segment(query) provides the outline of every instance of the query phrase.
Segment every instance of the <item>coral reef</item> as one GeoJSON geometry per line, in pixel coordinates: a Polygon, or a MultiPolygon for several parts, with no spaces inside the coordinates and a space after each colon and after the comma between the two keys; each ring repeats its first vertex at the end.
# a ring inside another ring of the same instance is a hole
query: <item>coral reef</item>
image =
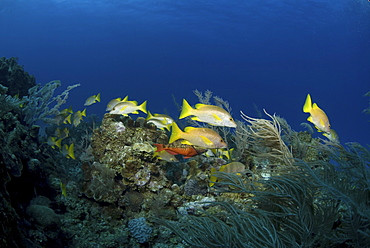
{"type": "Polygon", "coordinates": [[[22,66],[18,64],[18,58],[14,57],[9,58],[1,57],[0,60],[0,84],[1,84],[9,88],[7,93],[11,96],[14,96],[18,94],[20,98],[24,96],[28,95],[28,89],[34,86],[36,81],[35,77],[26,72],[22,66]]]}
{"type": "Polygon", "coordinates": [[[133,219],[128,222],[128,227],[130,232],[135,239],[140,243],[144,243],[148,241],[152,233],[153,229],[146,223],[146,219],[144,217],[140,217],[140,218],[133,219]]]}
{"type": "MultiPolygon", "coordinates": [[[[61,114],[59,108],[65,103],[70,90],[77,85],[69,87],[59,96],[54,96],[55,89],[60,85],[60,81],[52,81],[43,87],[36,85],[21,99],[8,93],[9,88],[0,84],[0,179],[0,211],[5,214],[0,215],[0,243],[5,247],[204,247],[363,247],[370,243],[369,184],[370,151],[355,143],[340,145],[313,138],[309,132],[294,132],[284,119],[274,115],[266,119],[253,118],[243,115],[245,122],[237,121],[238,125],[235,131],[224,127],[211,127],[222,135],[230,148],[223,151],[213,151],[187,159],[178,156],[176,162],[161,160],[154,154],[154,144],[167,144],[169,134],[140,117],[134,121],[131,117],[106,114],[101,123],[93,116],[88,116],[76,126],[61,123],[49,125],[45,130],[46,136],[61,139],[47,143],[47,138],[39,134],[39,126],[33,125],[38,121],[55,122],[50,115],[61,114]],[[70,159],[63,149],[58,150],[58,145],[74,147],[75,159],[70,159]],[[225,167],[237,164],[238,171],[225,167]]],[[[232,111],[227,102],[207,91],[204,95],[196,90],[200,102],[209,103],[212,99],[217,105],[232,111]]]]}

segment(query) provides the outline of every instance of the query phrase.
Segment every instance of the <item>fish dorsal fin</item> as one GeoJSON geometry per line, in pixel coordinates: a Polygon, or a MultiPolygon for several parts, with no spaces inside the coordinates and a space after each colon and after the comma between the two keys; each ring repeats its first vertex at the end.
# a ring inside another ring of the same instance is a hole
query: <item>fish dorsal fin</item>
{"type": "Polygon", "coordinates": [[[189,132],[194,129],[197,129],[194,127],[187,127],[183,130],[186,132],[189,132]]]}
{"type": "Polygon", "coordinates": [[[315,109],[320,109],[316,103],[313,103],[312,108],[315,109]]]}
{"type": "Polygon", "coordinates": [[[222,120],[218,115],[213,113],[212,115],[217,121],[221,121],[222,120]]]}
{"type": "Polygon", "coordinates": [[[206,137],[204,136],[199,136],[202,140],[207,146],[211,146],[215,144],[214,143],[206,137]]]}
{"type": "Polygon", "coordinates": [[[210,106],[205,104],[199,103],[195,105],[195,108],[198,109],[205,106],[210,106]]]}

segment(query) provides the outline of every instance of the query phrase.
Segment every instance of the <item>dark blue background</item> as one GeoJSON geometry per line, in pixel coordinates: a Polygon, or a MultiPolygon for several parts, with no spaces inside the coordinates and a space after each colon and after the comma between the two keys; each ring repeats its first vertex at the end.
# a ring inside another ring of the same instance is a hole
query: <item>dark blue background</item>
{"type": "Polygon", "coordinates": [[[307,115],[301,111],[307,92],[328,115],[333,128],[338,132],[342,142],[356,141],[366,145],[370,143],[370,117],[361,112],[369,106],[369,99],[363,96],[370,88],[370,3],[365,0],[308,0],[304,1],[296,0],[239,0],[176,1],[164,0],[155,1],[71,0],[0,0],[0,56],[16,56],[27,71],[35,76],[40,84],[57,79],[63,81],[61,90],[71,84],[82,83],[80,87],[71,92],[69,103],[73,105],[75,110],[82,109],[84,101],[88,96],[101,92],[103,103],[90,106],[87,111],[102,116],[109,100],[127,95],[140,102],[148,99],[148,109],[158,114],[167,111],[175,117],[178,113],[172,99],[172,93],[180,104],[183,97],[193,104],[198,102],[192,92],[196,89],[203,91],[208,89],[231,103],[234,117],[238,118],[240,109],[251,117],[257,116],[253,104],[284,117],[295,130],[304,130],[299,124],[306,121],[307,115]]]}

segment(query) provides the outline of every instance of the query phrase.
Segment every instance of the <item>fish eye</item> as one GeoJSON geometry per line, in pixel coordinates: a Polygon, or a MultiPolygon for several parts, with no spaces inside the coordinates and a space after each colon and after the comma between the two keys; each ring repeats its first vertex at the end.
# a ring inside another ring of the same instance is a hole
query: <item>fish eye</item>
{"type": "Polygon", "coordinates": [[[233,118],[228,119],[231,121],[233,121],[233,118]]]}

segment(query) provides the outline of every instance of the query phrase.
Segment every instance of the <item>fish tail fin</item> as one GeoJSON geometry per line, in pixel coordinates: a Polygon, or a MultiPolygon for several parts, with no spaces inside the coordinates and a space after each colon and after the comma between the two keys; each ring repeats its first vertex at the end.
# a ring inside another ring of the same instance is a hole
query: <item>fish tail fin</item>
{"type": "Polygon", "coordinates": [[[183,100],[182,110],[179,118],[180,119],[184,118],[191,115],[192,115],[192,111],[193,109],[188,102],[184,99],[183,100]]]}
{"type": "Polygon", "coordinates": [[[73,123],[71,121],[71,116],[73,115],[69,114],[64,120],[63,123],[66,124],[68,123],[69,124],[73,123]]]}
{"type": "Polygon", "coordinates": [[[148,120],[152,118],[153,118],[153,116],[149,110],[148,109],[147,114],[146,120],[148,120]]]}
{"type": "Polygon", "coordinates": [[[183,133],[182,131],[174,121],[172,124],[172,130],[170,138],[169,143],[172,143],[177,140],[182,138],[182,133],[183,133]]]}
{"type": "Polygon", "coordinates": [[[159,152],[164,150],[164,145],[162,144],[152,144],[156,147],[156,151],[155,152],[159,153],[159,152]]]}
{"type": "Polygon", "coordinates": [[[167,124],[164,128],[168,131],[170,131],[171,125],[172,124],[167,124]]]}
{"type": "Polygon", "coordinates": [[[99,92],[96,97],[96,101],[99,102],[101,101],[100,94],[99,92]]]}
{"type": "Polygon", "coordinates": [[[310,94],[308,94],[306,98],[305,104],[304,104],[303,108],[303,112],[308,113],[311,111],[312,107],[312,102],[310,94]]]}
{"type": "Polygon", "coordinates": [[[61,145],[63,138],[59,138],[61,139],[58,139],[55,143],[55,144],[60,150],[62,147],[62,143],[61,145]]]}
{"type": "Polygon", "coordinates": [[[86,118],[86,108],[81,112],[81,116],[85,116],[86,118]]]}
{"type": "Polygon", "coordinates": [[[139,104],[139,109],[137,110],[143,111],[141,112],[147,113],[146,107],[147,103],[147,101],[144,101],[140,106],[139,104]]]}
{"type": "Polygon", "coordinates": [[[209,180],[209,186],[212,187],[215,183],[217,181],[217,177],[213,174],[216,172],[216,169],[212,167],[210,172],[211,172],[209,180]]]}
{"type": "Polygon", "coordinates": [[[68,151],[68,156],[73,159],[76,159],[74,153],[74,143],[73,143],[69,146],[68,151]]]}

